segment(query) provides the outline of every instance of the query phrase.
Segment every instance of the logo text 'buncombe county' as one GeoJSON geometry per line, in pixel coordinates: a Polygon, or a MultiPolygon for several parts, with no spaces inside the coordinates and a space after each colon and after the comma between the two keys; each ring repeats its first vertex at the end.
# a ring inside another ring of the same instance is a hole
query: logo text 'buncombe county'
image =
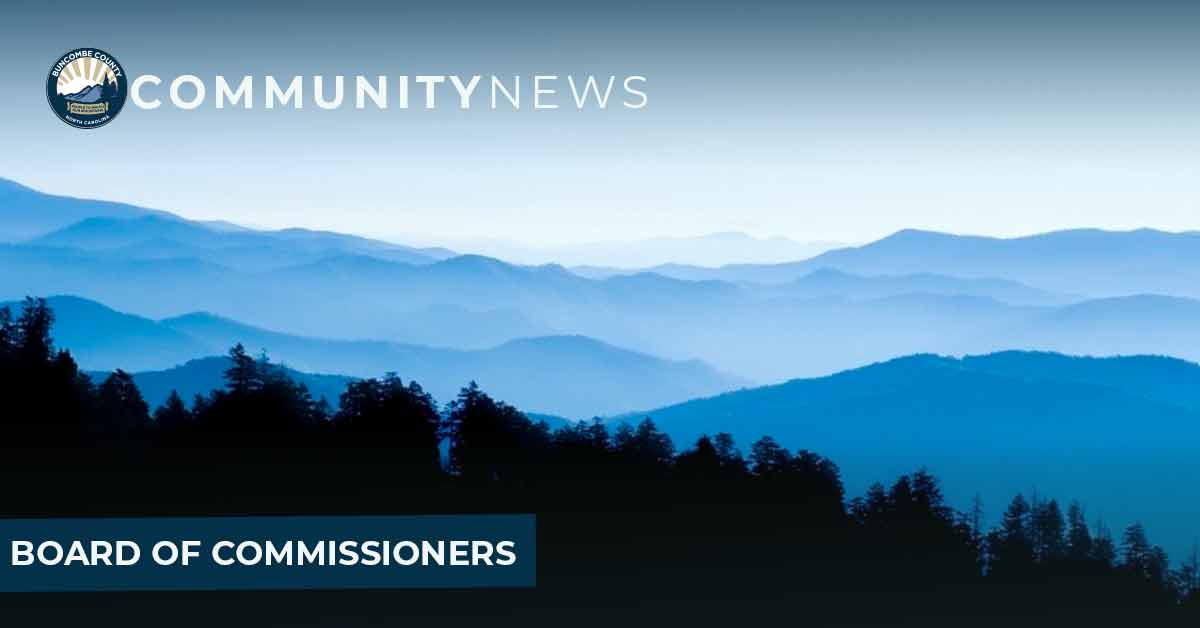
{"type": "Polygon", "coordinates": [[[122,108],[128,95],[126,74],[120,64],[110,53],[94,48],[79,48],[67,52],[54,63],[47,76],[46,92],[48,102],[59,119],[71,126],[82,129],[98,128],[112,121],[122,108]]]}

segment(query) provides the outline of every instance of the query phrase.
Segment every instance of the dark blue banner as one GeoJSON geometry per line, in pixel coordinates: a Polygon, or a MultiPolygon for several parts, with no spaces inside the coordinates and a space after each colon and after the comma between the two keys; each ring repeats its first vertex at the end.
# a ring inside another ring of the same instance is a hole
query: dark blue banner
{"type": "Polygon", "coordinates": [[[11,592],[225,589],[533,587],[536,583],[535,517],[531,515],[465,515],[457,516],[270,517],[75,519],[0,519],[0,591],[11,592]]]}

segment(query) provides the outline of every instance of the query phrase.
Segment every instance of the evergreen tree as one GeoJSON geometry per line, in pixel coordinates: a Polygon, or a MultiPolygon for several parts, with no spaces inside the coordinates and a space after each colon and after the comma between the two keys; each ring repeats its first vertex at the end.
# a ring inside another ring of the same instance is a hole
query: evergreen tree
{"type": "Polygon", "coordinates": [[[165,403],[154,411],[154,422],[160,429],[173,429],[187,424],[192,418],[192,414],[187,408],[176,390],[172,390],[165,403]]]}
{"type": "Polygon", "coordinates": [[[1029,503],[1022,494],[1018,494],[1012,500],[1002,516],[1001,528],[989,534],[988,541],[989,554],[988,561],[992,574],[1009,579],[1021,579],[1027,574],[1034,561],[1034,548],[1028,533],[1031,527],[1031,509],[1029,503]]]}
{"type": "Polygon", "coordinates": [[[858,525],[865,528],[882,525],[891,509],[886,488],[882,483],[875,482],[868,488],[865,497],[854,498],[850,505],[851,517],[858,525]]]}
{"type": "Polygon", "coordinates": [[[747,471],[746,462],[736,445],[732,434],[721,432],[714,435],[712,442],[724,474],[729,477],[740,477],[745,475],[747,471]]]}
{"type": "Polygon", "coordinates": [[[1160,546],[1157,545],[1151,548],[1146,576],[1151,583],[1163,590],[1168,591],[1174,596],[1175,592],[1173,589],[1174,584],[1172,577],[1169,558],[1165,550],[1160,546]]]}
{"type": "Polygon", "coordinates": [[[701,435],[693,448],[682,453],[676,458],[675,465],[676,475],[681,479],[688,481],[710,482],[721,478],[723,469],[719,455],[710,438],[706,435],[701,435]]]}
{"type": "Polygon", "coordinates": [[[986,515],[982,496],[977,492],[973,497],[971,510],[969,514],[964,515],[960,525],[966,529],[970,547],[975,557],[976,574],[986,574],[990,568],[988,552],[987,553],[986,515]]]}
{"type": "Polygon", "coordinates": [[[597,417],[592,420],[587,426],[585,430],[592,449],[599,454],[604,455],[609,454],[611,445],[609,433],[605,425],[601,419],[597,417]]]}
{"type": "Polygon", "coordinates": [[[22,314],[15,325],[16,335],[16,346],[19,358],[25,365],[40,365],[49,362],[54,353],[51,332],[55,318],[45,299],[27,297],[23,304],[22,314]]]}
{"type": "MultiPolygon", "coordinates": [[[[800,450],[789,464],[792,481],[791,491],[802,498],[814,515],[820,517],[822,521],[831,521],[845,517],[844,496],[844,487],[838,466],[831,460],[808,450],[800,450]]],[[[930,476],[932,484],[922,487],[931,491],[929,497],[940,502],[941,493],[930,476]]]]}
{"type": "Polygon", "coordinates": [[[97,426],[104,435],[115,437],[124,437],[145,431],[149,424],[149,409],[131,375],[118,368],[97,388],[97,403],[102,422],[97,426]]]}
{"type": "Polygon", "coordinates": [[[261,387],[263,382],[259,367],[259,362],[249,355],[241,343],[237,343],[229,352],[228,355],[231,365],[224,373],[228,391],[236,395],[244,395],[261,387]]]}
{"type": "Polygon", "coordinates": [[[1152,568],[1153,554],[1153,549],[1149,542],[1143,525],[1139,521],[1127,526],[1122,536],[1121,553],[1121,568],[1127,571],[1149,577],[1152,568]]]}
{"type": "Polygon", "coordinates": [[[618,430],[614,437],[614,449],[619,458],[636,468],[647,477],[663,477],[673,464],[674,446],[669,436],[659,430],[651,418],[647,417],[634,428],[626,430],[618,430]]]}
{"type": "Polygon", "coordinates": [[[1200,546],[1194,543],[1192,549],[1187,559],[1174,574],[1174,583],[1182,601],[1189,603],[1200,601],[1200,546]]]}
{"type": "Polygon", "coordinates": [[[17,350],[17,345],[18,331],[15,322],[13,321],[11,309],[8,306],[0,307],[0,365],[3,365],[15,358],[17,350]]]}
{"type": "Polygon", "coordinates": [[[531,478],[534,464],[544,456],[549,447],[550,437],[548,426],[544,422],[535,425],[523,414],[508,404],[497,402],[481,391],[475,382],[471,382],[448,407],[447,417],[444,428],[450,439],[450,467],[464,478],[475,481],[504,481],[531,478]]]}
{"type": "MultiPolygon", "coordinates": [[[[395,373],[389,373],[382,380],[368,379],[350,383],[341,396],[339,404],[340,409],[334,420],[339,432],[347,438],[346,445],[359,449],[387,448],[392,461],[418,468],[424,472],[432,473],[440,470],[440,418],[433,400],[419,385],[412,381],[407,387],[395,373]]],[[[318,402],[316,410],[318,414],[326,414],[328,403],[323,407],[318,402]]]]}
{"type": "Polygon", "coordinates": [[[952,512],[950,508],[945,505],[943,494],[936,478],[923,467],[912,475],[912,491],[914,503],[919,510],[941,520],[950,521],[952,512]]]}
{"type": "Polygon", "coordinates": [[[572,423],[561,427],[553,433],[551,440],[553,447],[553,464],[576,479],[598,481],[606,478],[612,471],[609,465],[612,453],[608,432],[602,421],[595,417],[592,421],[572,423]]]}
{"type": "Polygon", "coordinates": [[[1047,563],[1062,558],[1066,553],[1067,540],[1065,535],[1066,527],[1061,510],[1056,500],[1052,499],[1047,502],[1042,502],[1037,504],[1030,516],[1030,524],[1033,528],[1034,554],[1036,560],[1043,563],[1047,563]]]}
{"type": "Polygon", "coordinates": [[[751,470],[756,475],[762,477],[780,474],[788,471],[792,462],[791,454],[781,446],[770,436],[765,436],[751,444],[751,470]]]}
{"type": "Polygon", "coordinates": [[[1111,533],[1101,520],[1096,523],[1096,533],[1093,539],[1091,557],[1095,561],[1099,564],[1105,567],[1111,568],[1116,566],[1117,548],[1111,533]]]}
{"type": "Polygon", "coordinates": [[[1081,561],[1092,557],[1093,549],[1093,540],[1087,524],[1083,508],[1078,501],[1072,501],[1068,508],[1067,517],[1067,556],[1074,561],[1081,561]]]}
{"type": "Polygon", "coordinates": [[[202,394],[198,393],[193,397],[193,401],[191,407],[193,418],[204,415],[211,405],[210,399],[202,394]]]}

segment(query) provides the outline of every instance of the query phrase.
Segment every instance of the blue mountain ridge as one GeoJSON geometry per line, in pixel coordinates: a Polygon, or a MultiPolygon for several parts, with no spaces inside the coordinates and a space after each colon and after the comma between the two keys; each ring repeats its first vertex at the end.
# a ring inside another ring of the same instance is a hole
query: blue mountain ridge
{"type": "Polygon", "coordinates": [[[294,229],[278,231],[230,230],[173,217],[143,216],[135,218],[92,217],[33,239],[28,243],[36,246],[67,247],[100,253],[106,252],[118,259],[152,259],[189,257],[201,259],[239,270],[260,271],[307,263],[333,256],[348,254],[370,255],[389,261],[416,264],[431,263],[447,252],[437,249],[419,249],[341,234],[294,229]]]}
{"type": "Polygon", "coordinates": [[[1155,293],[1194,297],[1200,296],[1200,232],[1168,232],[1150,229],[1111,231],[1096,229],[1072,229],[1011,238],[960,235],[912,229],[906,229],[862,246],[837,248],[809,259],[782,264],[760,265],[739,264],[715,268],[669,265],[649,270],[686,279],[711,279],[765,283],[787,283],[823,267],[861,275],[902,275],[922,273],[946,274],[963,278],[1003,278],[1046,291],[1094,297],[1119,296],[1138,293],[1155,293]]]}
{"type": "Polygon", "coordinates": [[[55,330],[57,345],[69,349],[85,370],[160,371],[193,359],[221,355],[239,341],[253,353],[266,352],[272,360],[303,372],[330,373],[359,377],[379,376],[394,371],[406,379],[415,379],[442,402],[451,399],[461,387],[474,380],[500,398],[532,411],[577,418],[718,392],[742,386],[747,382],[718,372],[699,361],[671,361],[623,349],[580,336],[552,336],[512,340],[488,349],[459,350],[367,340],[352,341],[311,338],[272,332],[208,314],[196,313],[159,321],[120,313],[96,303],[74,297],[53,297],[47,300],[58,316],[55,330]]]}
{"type": "MultiPolygon", "coordinates": [[[[473,350],[528,336],[579,335],[677,360],[698,359],[758,383],[824,374],[896,356],[927,351],[958,355],[1018,347],[1097,355],[1157,352],[1199,360],[1196,325],[1163,295],[1142,295],[1143,271],[1172,299],[1182,299],[1200,283],[1187,279],[1200,265],[1187,263],[1196,235],[1143,231],[1121,233],[1084,230],[1002,240],[907,230],[868,245],[837,250],[796,264],[745,268],[801,274],[782,283],[674,278],[647,271],[589,280],[558,265],[520,266],[477,255],[410,259],[427,253],[351,236],[299,230],[264,232],[191,222],[143,209],[137,216],[89,216],[23,244],[0,245],[0,297],[17,298],[27,294],[72,294],[155,319],[201,310],[258,327],[304,336],[351,340],[363,338],[473,350]],[[1120,296],[1086,302],[1088,282],[1124,277],[1130,289],[1120,296]],[[1086,278],[1060,277],[1072,290],[1030,287],[1074,268],[1086,278]],[[1104,267],[1107,247],[1118,251],[1119,269],[1104,267]],[[1010,272],[1030,275],[1031,281],[1015,281],[1010,272]],[[981,268],[995,274],[975,277],[981,268]]],[[[46,196],[7,181],[0,186],[0,197],[13,193],[38,207],[52,201],[76,212],[104,209],[95,202],[46,196]]],[[[0,214],[57,221],[55,212],[37,213],[0,203],[0,214]]]]}
{"type": "Polygon", "coordinates": [[[650,417],[682,447],[691,444],[701,433],[730,432],[745,450],[757,438],[768,433],[786,447],[809,449],[830,457],[841,465],[849,494],[860,494],[871,484],[925,466],[941,479],[951,504],[966,509],[977,491],[982,495],[991,524],[1016,492],[1083,501],[1093,519],[1101,518],[1118,529],[1138,517],[1176,554],[1191,548],[1200,511],[1200,462],[1193,453],[1200,444],[1200,365],[1158,356],[1083,358],[1050,353],[1011,351],[959,359],[932,355],[908,356],[819,378],[795,380],[779,385],[744,390],[612,418],[611,423],[650,417]],[[1145,486],[1160,486],[1162,476],[1178,479],[1155,493],[1145,492],[1145,486]]]}

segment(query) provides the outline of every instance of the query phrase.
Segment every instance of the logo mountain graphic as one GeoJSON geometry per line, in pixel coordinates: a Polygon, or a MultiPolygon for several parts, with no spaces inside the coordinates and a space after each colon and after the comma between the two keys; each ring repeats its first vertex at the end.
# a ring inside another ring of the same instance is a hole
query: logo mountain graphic
{"type": "Polygon", "coordinates": [[[66,101],[85,103],[92,103],[97,102],[103,98],[103,86],[97,84],[85,88],[73,94],[66,94],[62,96],[66,101]]]}

